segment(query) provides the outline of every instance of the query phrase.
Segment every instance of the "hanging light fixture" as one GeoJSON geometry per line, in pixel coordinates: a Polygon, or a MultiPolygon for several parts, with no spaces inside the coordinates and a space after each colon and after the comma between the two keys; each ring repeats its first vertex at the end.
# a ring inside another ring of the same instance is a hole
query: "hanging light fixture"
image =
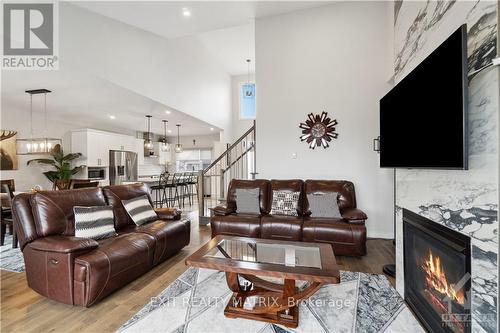
{"type": "Polygon", "coordinates": [[[145,135],[145,139],[144,144],[145,148],[150,149],[154,148],[153,147],[153,143],[152,143],[150,127],[151,117],[153,116],[149,115],[144,116],[147,118],[147,132],[145,135]]]}
{"type": "Polygon", "coordinates": [[[46,89],[36,89],[34,90],[26,90],[25,92],[30,95],[30,137],[25,139],[20,139],[16,140],[17,155],[41,154],[49,154],[56,145],[61,145],[63,140],[56,138],[51,138],[47,136],[47,105],[46,98],[48,93],[51,93],[51,91],[46,89]],[[44,130],[42,138],[33,138],[33,96],[38,94],[44,94],[44,130]]]}
{"type": "Polygon", "coordinates": [[[183,150],[182,146],[180,142],[180,124],[175,125],[177,126],[177,144],[175,146],[175,152],[177,153],[181,153],[183,150]]]}
{"type": "Polygon", "coordinates": [[[167,125],[168,121],[166,120],[162,120],[162,121],[164,125],[164,134],[163,143],[161,147],[161,150],[164,152],[169,152],[170,150],[170,146],[167,142],[167,125]]]}
{"type": "Polygon", "coordinates": [[[250,64],[251,60],[250,59],[246,59],[247,65],[247,82],[245,86],[245,97],[249,98],[253,97],[254,93],[254,86],[250,79],[250,64]]]}

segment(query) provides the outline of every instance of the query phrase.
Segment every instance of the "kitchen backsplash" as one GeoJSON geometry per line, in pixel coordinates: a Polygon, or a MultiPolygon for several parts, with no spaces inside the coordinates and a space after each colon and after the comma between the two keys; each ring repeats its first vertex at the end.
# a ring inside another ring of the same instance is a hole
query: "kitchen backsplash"
{"type": "Polygon", "coordinates": [[[162,173],[165,169],[165,165],[153,164],[150,160],[152,159],[150,158],[145,158],[145,160],[144,164],[140,165],[138,165],[138,175],[141,176],[145,176],[158,175],[162,173]]]}

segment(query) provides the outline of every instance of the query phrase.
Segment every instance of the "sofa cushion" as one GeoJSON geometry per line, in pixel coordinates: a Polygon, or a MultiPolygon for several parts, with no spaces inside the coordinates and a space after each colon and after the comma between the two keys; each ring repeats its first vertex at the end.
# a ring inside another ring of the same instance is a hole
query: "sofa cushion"
{"type": "Polygon", "coordinates": [[[114,226],[114,215],[112,206],[100,206],[88,207],[76,206],[73,208],[75,217],[75,237],[89,238],[97,240],[115,236],[116,232],[114,226]]]}
{"type": "Polygon", "coordinates": [[[232,212],[236,212],[236,189],[252,189],[259,188],[259,199],[260,213],[265,214],[269,212],[270,208],[270,182],[264,179],[250,180],[232,179],[229,184],[228,188],[226,205],[227,204],[228,211],[232,212]]]}
{"type": "Polygon", "coordinates": [[[252,214],[236,214],[238,215],[230,214],[232,215],[220,216],[213,216],[211,219],[211,223],[212,237],[215,237],[217,235],[228,235],[248,237],[256,238],[260,237],[260,217],[256,215],[252,214]]]}
{"type": "Polygon", "coordinates": [[[260,214],[259,197],[259,188],[236,188],[236,212],[239,214],[253,214],[258,215],[260,214]]]}
{"type": "Polygon", "coordinates": [[[74,225],[74,215],[73,206],[105,206],[106,202],[103,194],[101,188],[86,188],[84,189],[52,191],[41,191],[31,196],[31,203],[33,214],[38,236],[43,237],[61,234],[68,236],[74,236],[75,232],[74,225]]]}
{"type": "Polygon", "coordinates": [[[273,215],[298,216],[298,206],[300,194],[298,191],[294,192],[286,190],[273,190],[272,198],[272,202],[270,214],[273,215]]]}
{"type": "Polygon", "coordinates": [[[306,217],[304,220],[302,230],[302,241],[309,242],[318,242],[329,243],[332,245],[335,255],[366,255],[366,227],[363,225],[351,224],[342,219],[312,218],[306,217]]]}
{"type": "Polygon", "coordinates": [[[307,194],[307,198],[309,205],[310,217],[326,218],[342,218],[339,209],[337,199],[338,201],[339,194],[336,192],[315,192],[307,194]]]}
{"type": "MultiPolygon", "coordinates": [[[[344,180],[306,180],[304,185],[306,195],[310,193],[319,192],[335,192],[339,193],[338,204],[341,212],[347,208],[356,208],[356,200],[354,184],[352,182],[344,180]]],[[[308,204],[306,196],[304,204],[304,211],[308,211],[308,204]]]]}
{"type": "Polygon", "coordinates": [[[114,290],[122,286],[148,271],[152,267],[154,254],[155,242],[153,237],[143,233],[133,232],[98,241],[99,247],[92,251],[76,258],[75,261],[74,276],[76,281],[83,279],[85,283],[85,295],[81,295],[76,298],[80,301],[76,304],[88,306],[103,298],[114,290]]]}
{"type": "MultiPolygon", "coordinates": [[[[140,183],[125,185],[116,185],[104,187],[103,190],[104,195],[109,204],[113,206],[114,210],[115,220],[115,226],[116,230],[120,230],[122,228],[130,226],[135,226],[135,224],[132,220],[123,206],[121,201],[130,199],[145,195],[148,195],[148,188],[146,184],[140,183]]],[[[149,200],[152,206],[153,204],[150,197],[148,196],[149,200]]]]}
{"type": "Polygon", "coordinates": [[[299,241],[302,239],[302,227],[303,219],[302,217],[279,215],[266,215],[261,217],[261,238],[282,240],[299,241]]]}
{"type": "Polygon", "coordinates": [[[138,197],[126,200],[122,200],[122,204],[130,217],[136,225],[142,225],[149,222],[156,220],[158,217],[156,213],[150,203],[147,195],[143,195],[138,197]]]}
{"type": "Polygon", "coordinates": [[[131,232],[142,233],[149,235],[155,239],[155,247],[153,264],[156,265],[164,261],[176,253],[185,246],[189,244],[190,238],[190,221],[186,219],[182,220],[169,221],[165,220],[157,220],[141,226],[131,226],[120,231],[120,234],[133,233],[131,232]]]}

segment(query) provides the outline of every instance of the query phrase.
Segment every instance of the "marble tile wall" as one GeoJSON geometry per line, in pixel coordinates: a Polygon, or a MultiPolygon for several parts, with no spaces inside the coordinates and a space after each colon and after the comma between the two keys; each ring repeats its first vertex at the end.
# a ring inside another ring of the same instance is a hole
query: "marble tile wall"
{"type": "MultiPolygon", "coordinates": [[[[394,9],[395,82],[399,81],[414,68],[443,41],[463,23],[467,23],[468,33],[469,92],[469,170],[463,171],[437,170],[415,170],[397,169],[396,174],[396,237],[397,289],[400,294],[404,294],[402,230],[402,208],[406,208],[450,228],[470,236],[472,245],[472,332],[497,332],[498,256],[498,142],[499,92],[499,69],[492,68],[473,74],[479,69],[490,62],[497,55],[498,3],[494,1],[416,1],[396,1],[394,9]]],[[[420,93],[425,94],[425,87],[420,93]]]]}

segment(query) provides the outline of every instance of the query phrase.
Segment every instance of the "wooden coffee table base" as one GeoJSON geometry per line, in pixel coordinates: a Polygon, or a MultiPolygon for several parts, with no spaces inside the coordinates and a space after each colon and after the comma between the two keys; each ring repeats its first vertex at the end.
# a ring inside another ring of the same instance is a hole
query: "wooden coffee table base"
{"type": "Polygon", "coordinates": [[[298,319],[299,313],[297,304],[302,300],[309,297],[322,287],[324,283],[316,282],[312,282],[308,287],[301,291],[296,288],[294,279],[284,279],[284,284],[279,284],[270,282],[251,275],[226,272],[226,278],[229,288],[234,292],[224,311],[225,316],[231,318],[242,318],[280,324],[295,329],[298,325],[298,319]],[[253,296],[257,297],[255,306],[250,310],[244,309],[243,306],[247,298],[253,296]],[[238,275],[249,281],[254,285],[250,291],[239,283],[238,275]]]}

